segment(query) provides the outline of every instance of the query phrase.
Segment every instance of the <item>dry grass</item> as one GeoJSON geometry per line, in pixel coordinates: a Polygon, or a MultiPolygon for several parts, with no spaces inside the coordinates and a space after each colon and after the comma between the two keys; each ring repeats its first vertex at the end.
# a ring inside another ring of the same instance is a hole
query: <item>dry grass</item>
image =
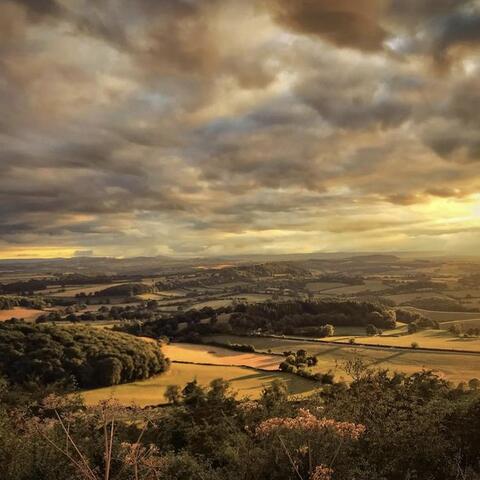
{"type": "Polygon", "coordinates": [[[266,351],[270,348],[272,352],[279,353],[288,350],[306,349],[309,353],[317,355],[318,361],[317,370],[324,372],[332,368],[336,373],[337,379],[342,376],[347,377],[342,368],[344,362],[358,355],[374,367],[390,369],[411,374],[424,368],[433,370],[438,374],[454,382],[468,381],[472,378],[480,377],[480,355],[443,352],[425,352],[417,350],[396,350],[392,348],[372,348],[348,345],[328,345],[315,342],[306,342],[272,338],[251,337],[247,338],[230,335],[215,336],[216,341],[239,343],[249,343],[255,346],[259,351],[266,351]]]}
{"type": "Polygon", "coordinates": [[[41,310],[31,309],[20,307],[16,307],[11,309],[5,310],[0,310],[0,321],[4,321],[9,319],[13,317],[18,318],[22,318],[28,321],[33,321],[41,315],[45,313],[45,312],[41,310]]]}
{"type": "MultiPolygon", "coordinates": [[[[425,330],[414,334],[404,335],[395,337],[383,335],[370,337],[368,336],[356,337],[357,343],[364,343],[370,345],[384,345],[391,346],[410,347],[413,342],[417,342],[419,347],[428,348],[434,348],[450,350],[467,350],[475,352],[480,352],[480,338],[460,338],[445,330],[425,330]]],[[[346,342],[350,341],[348,338],[338,337],[332,337],[332,340],[346,342]]]]}
{"type": "Polygon", "coordinates": [[[239,352],[224,348],[205,345],[177,343],[163,346],[162,349],[166,356],[175,361],[186,361],[198,363],[208,363],[218,365],[227,365],[246,366],[274,371],[277,371],[281,359],[277,356],[262,354],[239,352]]]}
{"type": "Polygon", "coordinates": [[[440,323],[457,321],[473,319],[480,319],[480,312],[446,312],[427,310],[411,307],[407,307],[406,309],[418,312],[424,316],[437,321],[440,323]]]}
{"type": "Polygon", "coordinates": [[[113,399],[125,405],[134,404],[141,407],[166,403],[164,394],[168,385],[176,384],[183,387],[186,383],[195,379],[202,385],[206,385],[216,378],[222,378],[231,382],[232,390],[237,391],[240,398],[244,397],[257,398],[261,395],[262,389],[276,379],[281,379],[285,381],[291,394],[306,394],[312,391],[316,384],[300,377],[279,372],[261,372],[239,367],[211,366],[184,364],[172,364],[168,372],[144,381],[86,391],[81,394],[88,405],[92,405],[104,400],[113,399]]]}

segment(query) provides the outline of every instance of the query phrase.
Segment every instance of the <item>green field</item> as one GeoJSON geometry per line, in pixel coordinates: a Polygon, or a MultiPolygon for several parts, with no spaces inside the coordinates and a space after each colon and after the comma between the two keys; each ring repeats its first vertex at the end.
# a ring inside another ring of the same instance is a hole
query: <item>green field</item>
{"type": "Polygon", "coordinates": [[[165,403],[164,393],[168,385],[176,384],[182,386],[195,379],[202,385],[206,385],[214,379],[222,378],[231,382],[232,390],[237,391],[240,398],[244,397],[257,398],[261,395],[262,389],[276,379],[285,381],[291,394],[306,394],[312,391],[316,384],[313,382],[294,375],[277,372],[262,372],[240,367],[210,366],[186,364],[172,364],[168,372],[144,381],[130,383],[117,386],[95,389],[82,392],[82,396],[88,406],[104,400],[114,399],[125,405],[135,404],[141,407],[165,403]]]}
{"type": "Polygon", "coordinates": [[[313,342],[296,341],[277,338],[249,337],[242,337],[231,335],[219,335],[211,338],[221,342],[246,343],[253,344],[258,351],[281,353],[287,350],[305,349],[311,354],[316,354],[319,361],[317,369],[324,372],[330,369],[334,371],[337,379],[342,378],[348,379],[342,367],[345,361],[357,356],[362,358],[373,367],[385,368],[395,371],[399,371],[411,374],[424,368],[433,370],[438,374],[455,383],[469,380],[480,376],[480,355],[443,352],[424,352],[416,350],[396,350],[392,348],[364,347],[347,345],[330,345],[313,342]]]}

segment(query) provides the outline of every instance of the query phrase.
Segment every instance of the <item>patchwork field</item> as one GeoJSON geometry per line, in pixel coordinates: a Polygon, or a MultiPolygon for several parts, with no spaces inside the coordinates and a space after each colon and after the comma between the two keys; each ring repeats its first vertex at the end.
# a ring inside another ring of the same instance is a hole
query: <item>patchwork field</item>
{"type": "MultiPolygon", "coordinates": [[[[382,345],[406,347],[410,347],[412,342],[416,342],[422,348],[434,348],[452,350],[467,350],[475,352],[480,352],[480,338],[462,338],[455,336],[444,330],[425,330],[417,333],[399,336],[388,336],[390,335],[356,337],[356,342],[372,345],[382,345]]],[[[348,342],[349,338],[339,337],[331,337],[331,340],[348,342]]]]}
{"type": "Polygon", "coordinates": [[[261,372],[245,368],[237,367],[211,366],[184,364],[173,364],[167,373],[146,380],[117,386],[86,391],[82,392],[82,397],[89,406],[103,400],[114,399],[125,405],[135,404],[142,407],[150,405],[165,404],[164,393],[168,385],[175,384],[181,386],[195,379],[202,385],[206,385],[214,379],[222,378],[231,382],[232,390],[237,391],[239,398],[246,397],[257,398],[261,395],[262,389],[276,379],[285,381],[291,394],[307,394],[314,389],[315,383],[294,375],[286,374],[279,372],[261,372]]]}
{"type": "Polygon", "coordinates": [[[231,335],[222,335],[214,337],[218,342],[247,343],[254,345],[258,351],[280,353],[289,350],[305,349],[311,354],[315,354],[318,359],[317,369],[324,372],[330,370],[334,371],[337,379],[342,378],[348,379],[343,369],[343,365],[345,361],[354,357],[360,357],[373,367],[383,368],[412,374],[424,368],[433,370],[438,374],[455,383],[467,381],[473,378],[480,377],[480,355],[443,352],[424,352],[416,350],[396,350],[391,347],[382,348],[378,347],[365,347],[346,345],[330,345],[313,342],[296,341],[278,338],[242,337],[231,335]]]}
{"type": "Polygon", "coordinates": [[[247,366],[262,369],[277,371],[281,358],[272,355],[249,353],[239,352],[224,348],[213,346],[179,343],[164,345],[162,349],[167,357],[174,361],[186,361],[198,363],[208,363],[218,365],[226,365],[247,366]]]}
{"type": "Polygon", "coordinates": [[[23,308],[21,307],[16,307],[11,309],[5,310],[0,310],[0,321],[4,321],[9,319],[13,317],[20,319],[22,318],[27,321],[34,321],[38,317],[45,312],[41,310],[23,308]]]}

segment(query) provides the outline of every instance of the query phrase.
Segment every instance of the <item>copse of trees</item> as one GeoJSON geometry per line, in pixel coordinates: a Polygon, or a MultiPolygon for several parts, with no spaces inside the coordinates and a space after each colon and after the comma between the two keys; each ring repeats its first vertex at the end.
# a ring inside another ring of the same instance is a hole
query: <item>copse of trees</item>
{"type": "Polygon", "coordinates": [[[310,368],[317,365],[318,361],[317,357],[313,355],[309,355],[307,351],[303,349],[296,351],[284,351],[285,360],[280,363],[279,368],[282,371],[295,374],[305,378],[326,384],[332,384],[334,380],[334,374],[330,371],[326,373],[316,372],[312,371],[310,368]]]}
{"type": "Polygon", "coordinates": [[[38,309],[42,309],[50,305],[46,299],[39,297],[11,296],[0,296],[0,310],[8,310],[15,307],[20,307],[38,309]]]}
{"type": "Polygon", "coordinates": [[[14,384],[24,384],[32,382],[42,385],[56,383],[73,384],[83,388],[107,386],[146,378],[164,371],[168,368],[169,363],[162,353],[159,344],[134,338],[126,334],[100,329],[94,329],[86,327],[61,327],[53,325],[34,325],[21,322],[6,322],[0,325],[0,374],[14,384]]]}
{"type": "Polygon", "coordinates": [[[123,284],[112,286],[99,291],[95,292],[95,296],[133,296],[144,294],[152,292],[152,287],[146,284],[140,283],[126,283],[123,284]]]}
{"type": "Polygon", "coordinates": [[[437,321],[424,316],[417,312],[412,311],[403,309],[396,309],[396,315],[397,321],[405,323],[409,326],[407,328],[409,333],[414,333],[426,329],[438,329],[441,327],[437,321]]]}
{"type": "Polygon", "coordinates": [[[6,284],[0,284],[0,293],[5,294],[33,295],[37,291],[46,289],[48,286],[48,280],[42,280],[30,279],[32,280],[14,282],[6,284]]]}
{"type": "Polygon", "coordinates": [[[253,304],[240,304],[234,307],[234,312],[230,318],[230,323],[234,331],[241,332],[263,331],[284,334],[300,334],[320,336],[326,336],[334,334],[328,326],[365,326],[371,324],[380,329],[391,329],[396,327],[396,316],[394,311],[377,303],[349,301],[307,301],[269,302],[253,304]]]}
{"type": "Polygon", "coordinates": [[[251,334],[255,332],[322,337],[334,336],[335,326],[365,326],[369,324],[375,325],[379,329],[390,329],[396,327],[395,312],[378,304],[350,301],[328,301],[318,302],[310,301],[270,302],[251,304],[240,303],[235,305],[214,310],[208,306],[198,310],[193,309],[185,312],[178,312],[167,318],[150,318],[155,315],[151,311],[148,316],[136,316],[128,314],[127,318],[138,320],[120,325],[117,329],[131,334],[156,338],[167,337],[192,342],[199,336],[220,333],[251,334]],[[216,322],[217,317],[223,313],[231,313],[228,322],[216,322]],[[201,321],[210,318],[209,322],[201,321]]]}

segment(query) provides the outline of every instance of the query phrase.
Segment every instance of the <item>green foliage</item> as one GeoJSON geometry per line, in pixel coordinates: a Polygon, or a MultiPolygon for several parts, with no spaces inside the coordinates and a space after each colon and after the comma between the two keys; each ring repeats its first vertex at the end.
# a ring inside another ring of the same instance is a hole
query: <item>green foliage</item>
{"type": "Polygon", "coordinates": [[[371,324],[378,328],[392,329],[396,327],[395,312],[376,303],[349,301],[291,301],[287,302],[268,302],[249,305],[237,305],[230,319],[230,323],[236,332],[248,332],[259,330],[290,335],[297,334],[325,337],[334,335],[334,326],[364,326],[371,324]]]}
{"type": "Polygon", "coordinates": [[[280,382],[272,382],[257,401],[237,400],[225,381],[216,379],[206,388],[193,381],[182,388],[171,388],[175,401],[168,407],[144,410],[132,408],[124,409],[109,403],[87,409],[71,397],[46,399],[29,410],[8,407],[0,402],[0,469],[3,480],[69,480],[73,479],[148,480],[159,478],[170,480],[202,479],[207,480],[292,480],[331,477],[313,476],[312,471],[330,472],[332,480],[397,480],[414,479],[443,480],[478,480],[480,473],[480,399],[477,391],[456,389],[430,372],[422,371],[410,376],[368,369],[359,361],[351,361],[351,367],[356,373],[351,384],[338,383],[327,387],[311,398],[288,400],[286,386],[280,382]],[[79,451],[93,474],[81,474],[79,451]],[[105,452],[110,437],[111,455],[105,452]],[[349,429],[360,433],[346,435],[349,429]],[[335,428],[317,428],[326,424],[335,428]],[[78,463],[70,461],[65,452],[78,463]],[[284,426],[278,432],[276,425],[284,426]]]}
{"type": "Polygon", "coordinates": [[[127,297],[132,296],[139,295],[152,292],[152,287],[148,285],[141,283],[127,283],[123,284],[117,285],[95,292],[95,296],[123,296],[127,297]]]}
{"type": "Polygon", "coordinates": [[[370,336],[374,336],[379,334],[380,332],[378,328],[374,325],[372,324],[368,324],[366,327],[366,334],[370,336]]]}
{"type": "Polygon", "coordinates": [[[31,380],[42,385],[63,381],[76,384],[81,387],[92,387],[113,385],[140,379],[145,379],[166,369],[168,364],[158,344],[134,338],[128,335],[101,329],[93,329],[85,327],[61,327],[53,325],[33,325],[20,322],[6,322],[0,325],[0,373],[15,384],[24,384],[31,380]]]}
{"type": "Polygon", "coordinates": [[[11,309],[15,307],[20,307],[36,309],[42,309],[50,305],[44,298],[38,297],[12,296],[10,295],[8,296],[0,296],[0,310],[7,310],[11,309]]]}

